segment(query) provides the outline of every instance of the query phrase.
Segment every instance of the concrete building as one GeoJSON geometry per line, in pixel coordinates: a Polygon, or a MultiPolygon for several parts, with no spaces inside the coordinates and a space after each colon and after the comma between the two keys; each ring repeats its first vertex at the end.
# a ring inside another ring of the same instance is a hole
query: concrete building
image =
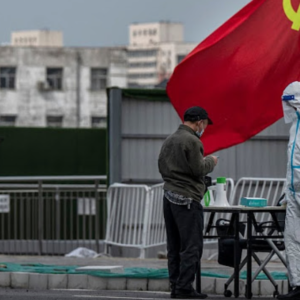
{"type": "Polygon", "coordinates": [[[183,26],[181,23],[159,22],[156,23],[147,23],[133,24],[129,26],[129,42],[131,46],[138,45],[142,45],[157,44],[169,42],[183,42],[183,26]]]}
{"type": "Polygon", "coordinates": [[[31,46],[42,47],[62,47],[63,45],[63,36],[62,32],[58,31],[42,30],[36,30],[32,31],[24,31],[12,32],[11,37],[11,45],[14,46],[19,46],[23,47],[26,46],[33,47],[31,46]]]}
{"type": "Polygon", "coordinates": [[[65,127],[99,127],[106,126],[106,86],[113,86],[126,87],[127,59],[125,48],[69,48],[55,47],[51,48],[39,47],[22,47],[2,46],[0,50],[0,126],[42,127],[46,126],[65,127]]]}
{"type": "Polygon", "coordinates": [[[128,57],[128,85],[132,87],[152,87],[158,84],[165,79],[169,78],[177,64],[193,49],[196,47],[197,43],[184,43],[183,27],[182,23],[160,22],[158,23],[135,24],[129,25],[129,36],[128,57]]]}

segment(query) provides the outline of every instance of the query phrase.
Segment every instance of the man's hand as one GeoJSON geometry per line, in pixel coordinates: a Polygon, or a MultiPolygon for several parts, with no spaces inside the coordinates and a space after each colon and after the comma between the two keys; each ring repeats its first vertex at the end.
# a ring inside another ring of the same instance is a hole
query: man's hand
{"type": "Polygon", "coordinates": [[[218,162],[218,157],[216,156],[211,155],[212,159],[213,158],[215,165],[216,166],[218,162]]]}

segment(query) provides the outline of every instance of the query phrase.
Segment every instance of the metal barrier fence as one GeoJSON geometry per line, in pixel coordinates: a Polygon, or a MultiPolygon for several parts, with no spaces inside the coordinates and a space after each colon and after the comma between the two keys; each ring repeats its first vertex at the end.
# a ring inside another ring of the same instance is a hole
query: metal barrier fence
{"type": "MultiPolygon", "coordinates": [[[[230,204],[234,205],[238,205],[241,198],[244,197],[255,197],[264,198],[268,200],[268,206],[276,206],[280,197],[282,196],[284,192],[286,179],[284,178],[265,178],[241,177],[237,182],[231,199],[230,204]]],[[[256,216],[256,220],[259,222],[266,221],[270,220],[271,218],[270,214],[263,213],[256,216]]],[[[241,218],[241,221],[245,221],[246,216],[244,214],[241,218]]]]}
{"type": "Polygon", "coordinates": [[[163,184],[157,184],[150,188],[151,209],[149,219],[150,226],[148,234],[147,245],[154,246],[166,245],[166,234],[164,218],[163,213],[163,200],[162,202],[163,196],[163,184]]]}
{"type": "Polygon", "coordinates": [[[107,246],[112,245],[118,246],[139,248],[141,251],[140,256],[143,257],[145,256],[146,241],[147,237],[146,237],[148,222],[150,205],[149,201],[150,197],[149,192],[149,188],[145,185],[134,185],[114,184],[109,187],[107,195],[107,222],[105,244],[105,252],[108,252],[107,246]]]}
{"type": "MultiPolygon", "coordinates": [[[[241,197],[255,197],[264,198],[268,199],[268,206],[276,206],[280,197],[284,192],[286,178],[264,178],[242,177],[237,182],[228,198],[230,205],[239,205],[241,197]]],[[[272,220],[270,214],[266,213],[256,214],[256,221],[260,222],[272,220]]],[[[214,221],[220,218],[231,219],[231,213],[224,213],[222,214],[216,214],[214,221]]],[[[246,222],[246,216],[247,215],[243,214],[239,217],[241,222],[246,222]]],[[[214,258],[219,252],[213,252],[208,259],[214,258]]],[[[211,240],[211,244],[217,242],[217,240],[211,240]]],[[[216,233],[216,229],[212,229],[215,231],[212,234],[216,233]]],[[[208,221],[208,213],[206,219],[208,221]]],[[[205,222],[205,227],[207,224],[205,222]]],[[[247,230],[244,231],[247,232],[247,230]]]]}
{"type": "MultiPolygon", "coordinates": [[[[268,199],[268,206],[276,206],[280,197],[284,192],[286,178],[265,178],[245,177],[241,177],[234,186],[233,179],[228,179],[227,184],[227,198],[230,205],[239,205],[241,197],[255,197],[268,199]]],[[[263,221],[270,220],[269,214],[264,213],[257,216],[257,221],[261,222],[263,221]]],[[[216,214],[215,219],[222,218],[230,218],[230,214],[223,213],[221,214],[216,214]]],[[[245,221],[245,215],[241,216],[241,221],[245,221]]],[[[210,214],[206,214],[205,220],[208,220],[210,214]]]]}
{"type": "MultiPolygon", "coordinates": [[[[107,224],[105,244],[105,252],[108,253],[108,246],[112,245],[124,247],[130,247],[140,249],[140,258],[144,258],[146,249],[157,246],[166,245],[166,235],[163,211],[163,184],[158,184],[151,187],[144,185],[113,184],[108,188],[107,219],[107,224]]],[[[228,199],[232,195],[234,188],[234,182],[230,177],[227,181],[227,189],[228,199]]],[[[216,243],[216,240],[206,240],[205,244],[216,243]]],[[[204,217],[204,222],[208,222],[208,216],[206,213],[204,217]]]]}
{"type": "Polygon", "coordinates": [[[105,244],[105,253],[109,252],[107,247],[111,245],[136,248],[140,249],[140,258],[144,258],[146,249],[166,244],[166,237],[164,221],[163,217],[162,200],[163,189],[161,184],[156,185],[151,188],[145,185],[135,185],[113,184],[108,188],[107,207],[107,224],[105,244]]]}
{"type": "MultiPolygon", "coordinates": [[[[108,215],[106,237],[105,244],[126,247],[131,247],[140,249],[140,257],[145,258],[145,249],[166,244],[166,237],[163,213],[163,184],[159,184],[151,187],[144,185],[136,185],[114,184],[108,189],[108,215]]],[[[245,177],[238,180],[235,186],[233,179],[228,178],[226,184],[227,199],[231,205],[238,205],[241,197],[259,197],[269,199],[268,205],[276,205],[278,200],[284,191],[285,178],[247,178],[245,177]]],[[[205,239],[205,245],[215,245],[217,241],[216,239],[205,239]]],[[[216,214],[215,219],[222,218],[230,218],[230,214],[216,214]]],[[[266,214],[261,214],[257,220],[260,221],[266,220],[270,217],[266,214]]],[[[206,227],[210,213],[204,213],[204,226],[206,227]]],[[[243,215],[240,220],[243,221],[243,215]]],[[[211,257],[216,256],[214,253],[211,257]]],[[[213,181],[214,185],[217,182],[213,181]]]]}
{"type": "MultiPolygon", "coordinates": [[[[41,254],[59,255],[67,253],[77,247],[84,246],[100,252],[104,237],[104,246],[113,245],[140,249],[140,257],[145,257],[145,249],[166,244],[166,237],[162,206],[163,190],[163,183],[154,186],[115,184],[110,187],[107,194],[106,185],[99,184],[106,180],[106,176],[89,176],[71,177],[12,177],[0,178],[0,254],[41,254]],[[1,211],[2,199],[10,199],[9,212],[1,211]]],[[[269,198],[269,205],[276,205],[284,190],[285,178],[248,178],[244,177],[238,180],[235,186],[232,179],[227,179],[227,194],[230,204],[238,205],[241,196],[269,198]]],[[[261,214],[259,221],[263,221],[269,217],[265,214],[261,214]]],[[[206,245],[215,244],[216,240],[205,240],[206,245]]],[[[210,215],[205,213],[204,220],[206,224],[210,215]]],[[[226,217],[226,215],[220,214],[215,218],[226,217]]]]}
{"type": "Polygon", "coordinates": [[[0,212],[0,253],[5,254],[36,254],[59,255],[67,253],[76,248],[82,246],[88,247],[100,253],[100,240],[104,238],[105,233],[106,209],[106,185],[99,184],[106,180],[106,176],[64,176],[62,177],[10,177],[0,178],[0,194],[3,199],[9,202],[9,212],[0,212]]]}

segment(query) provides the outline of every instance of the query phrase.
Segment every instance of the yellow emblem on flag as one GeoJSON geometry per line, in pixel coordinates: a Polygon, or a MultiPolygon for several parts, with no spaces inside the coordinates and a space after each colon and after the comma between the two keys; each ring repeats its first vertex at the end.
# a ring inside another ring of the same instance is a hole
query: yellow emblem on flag
{"type": "Polygon", "coordinates": [[[297,11],[295,11],[292,5],[292,0],[283,0],[283,5],[284,11],[289,20],[293,23],[291,28],[295,30],[299,31],[300,27],[300,3],[297,11]]]}

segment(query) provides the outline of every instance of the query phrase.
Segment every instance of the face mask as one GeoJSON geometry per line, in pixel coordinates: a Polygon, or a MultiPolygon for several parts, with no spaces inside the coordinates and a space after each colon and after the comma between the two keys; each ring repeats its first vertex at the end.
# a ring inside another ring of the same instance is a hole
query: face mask
{"type": "Polygon", "coordinates": [[[282,102],[283,107],[284,117],[285,123],[290,123],[297,119],[297,115],[295,110],[293,106],[287,102],[285,101],[282,102]]]}
{"type": "Polygon", "coordinates": [[[204,131],[204,130],[203,128],[200,132],[198,131],[195,132],[196,134],[199,138],[203,135],[204,131]]]}
{"type": "Polygon", "coordinates": [[[197,131],[196,134],[199,138],[203,135],[204,131],[204,129],[202,129],[201,132],[197,131]]]}

